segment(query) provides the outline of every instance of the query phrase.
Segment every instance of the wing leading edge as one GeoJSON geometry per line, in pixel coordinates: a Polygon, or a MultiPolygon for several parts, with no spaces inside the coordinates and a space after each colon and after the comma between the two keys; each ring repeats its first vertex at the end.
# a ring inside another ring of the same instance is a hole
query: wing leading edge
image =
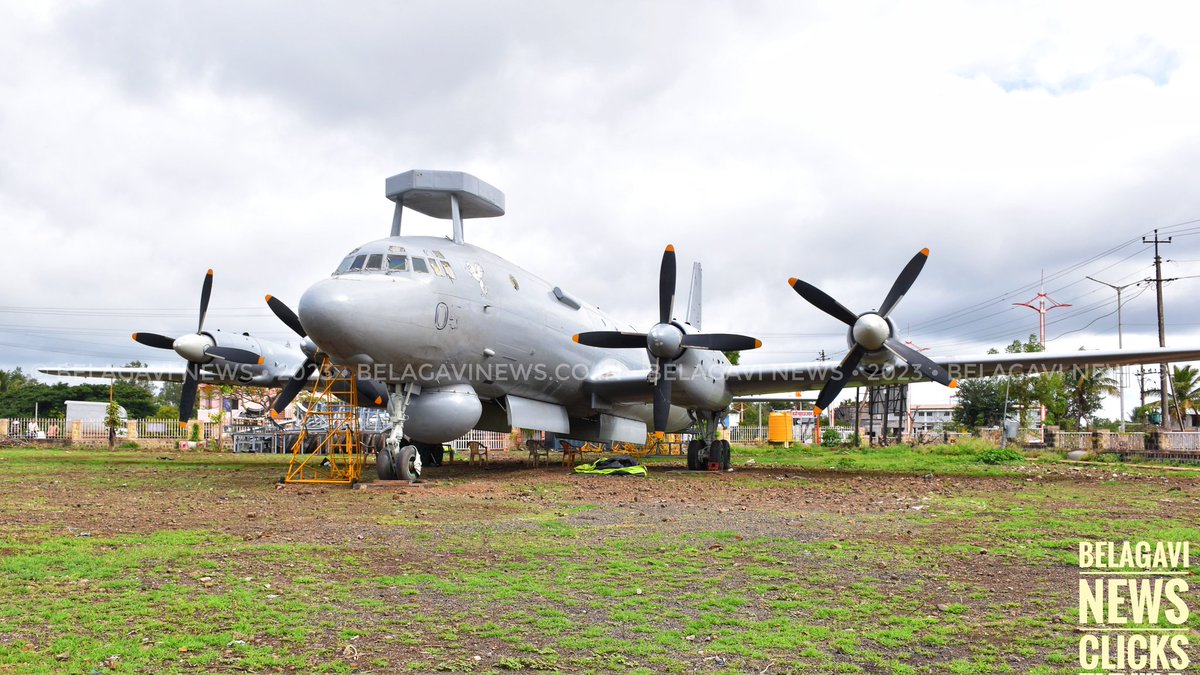
{"type": "MultiPolygon", "coordinates": [[[[1040,352],[1012,354],[992,354],[979,356],[933,358],[934,362],[946,370],[952,378],[957,379],[1059,372],[1080,366],[1100,367],[1139,364],[1200,361],[1200,347],[1140,350],[1082,351],[1059,353],[1040,352]]],[[[736,366],[729,367],[726,377],[727,387],[736,396],[820,388],[838,366],[832,361],[736,366]]],[[[860,374],[847,378],[846,386],[869,386],[926,381],[904,363],[869,374],[860,374]]]]}

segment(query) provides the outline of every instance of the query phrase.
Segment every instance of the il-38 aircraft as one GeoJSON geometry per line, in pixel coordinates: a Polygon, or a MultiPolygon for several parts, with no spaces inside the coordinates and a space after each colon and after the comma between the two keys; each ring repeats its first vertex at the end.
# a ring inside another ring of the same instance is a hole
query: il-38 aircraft
{"type": "MultiPolygon", "coordinates": [[[[969,358],[930,358],[899,342],[891,314],[917,278],[930,253],[922,249],[905,266],[877,309],[857,314],[812,285],[794,278],[788,282],[799,295],[848,327],[848,353],[839,365],[823,361],[732,366],[722,352],[759,348],[762,343],[750,336],[701,332],[701,268],[694,266],[687,313],[681,320],[676,313],[676,256],[673,246],[666,246],[659,270],[657,321],[645,332],[621,322],[566,291],[485,250],[464,242],[463,221],[504,215],[504,193],[463,172],[415,170],[387,178],[385,194],[395,205],[390,236],[358,246],[342,259],[331,276],[316,282],[301,296],[296,312],[278,298],[266,296],[271,311],[302,338],[298,350],[240,333],[203,331],[212,284],[211,269],[204,279],[197,332],[176,338],[135,332],[138,343],[176,351],[189,365],[178,371],[153,371],[153,378],[184,382],[180,416],[191,410],[199,381],[283,388],[272,408],[280,412],[312,379],[322,357],[355,372],[359,402],[387,408],[393,425],[376,460],[380,478],[411,477],[423,469],[414,443],[444,443],[477,429],[507,432],[514,427],[540,430],[579,440],[643,442],[651,429],[658,434],[691,430],[697,434],[687,449],[688,468],[729,464],[729,442],[715,440],[716,423],[736,396],[821,388],[816,408],[826,409],[845,386],[933,381],[956,387],[956,378],[1040,372],[1062,368],[1198,360],[1200,348],[983,355],[969,358]],[[401,236],[403,208],[452,222],[452,238],[401,236]]],[[[145,376],[146,368],[79,369],[43,368],[46,374],[103,377],[145,376]]]]}

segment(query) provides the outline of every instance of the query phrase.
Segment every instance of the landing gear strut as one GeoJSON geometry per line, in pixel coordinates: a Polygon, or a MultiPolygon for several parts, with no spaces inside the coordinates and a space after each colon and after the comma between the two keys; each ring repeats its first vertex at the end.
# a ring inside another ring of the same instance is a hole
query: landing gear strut
{"type": "Polygon", "coordinates": [[[412,395],[419,393],[417,385],[400,385],[392,386],[388,402],[388,411],[392,424],[383,447],[377,452],[376,467],[377,475],[380,480],[404,480],[415,483],[420,477],[422,469],[422,462],[416,447],[404,439],[403,432],[404,425],[407,418],[406,411],[412,395]]]}
{"type": "Polygon", "coordinates": [[[715,440],[717,426],[716,421],[722,413],[718,412],[698,411],[695,416],[695,425],[699,429],[701,438],[690,441],[687,450],[687,466],[689,470],[700,470],[727,471],[731,470],[731,459],[730,444],[725,440],[715,440]]]}

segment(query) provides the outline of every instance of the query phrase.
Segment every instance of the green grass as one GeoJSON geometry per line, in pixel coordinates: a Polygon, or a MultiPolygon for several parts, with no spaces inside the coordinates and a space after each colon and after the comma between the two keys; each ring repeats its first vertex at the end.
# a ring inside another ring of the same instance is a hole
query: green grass
{"type": "Polygon", "coordinates": [[[747,450],[758,462],[802,470],[801,480],[749,473],[729,479],[654,471],[618,502],[603,497],[606,481],[546,478],[546,472],[484,472],[475,484],[464,478],[404,494],[327,489],[273,489],[286,458],[183,454],[164,461],[152,452],[2,450],[0,460],[6,487],[0,494],[0,620],[0,673],[115,672],[499,672],[512,671],[614,672],[985,673],[1025,672],[1049,675],[1075,672],[1076,550],[1080,539],[1184,539],[1200,543],[1198,483],[1171,486],[1149,473],[1142,480],[1030,482],[1007,466],[978,462],[981,449],[968,445],[928,448],[747,450]],[[810,489],[838,495],[855,489],[858,472],[908,485],[924,472],[964,477],[960,489],[926,494],[920,511],[905,507],[869,512],[814,511],[801,501],[810,489]],[[723,513],[696,490],[707,480],[729,480],[728,494],[748,501],[750,511],[723,513]],[[807,517],[798,525],[787,501],[754,502],[755,491],[781,489],[807,517]],[[673,501],[660,518],[654,507],[661,497],[673,501]],[[149,510],[134,528],[126,521],[138,510],[149,510]]]}

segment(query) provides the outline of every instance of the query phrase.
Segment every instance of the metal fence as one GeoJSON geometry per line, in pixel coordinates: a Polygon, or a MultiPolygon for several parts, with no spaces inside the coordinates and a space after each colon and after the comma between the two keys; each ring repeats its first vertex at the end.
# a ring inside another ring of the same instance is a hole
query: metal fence
{"type": "Polygon", "coordinates": [[[726,437],[731,443],[740,444],[752,444],[758,442],[765,442],[767,439],[767,427],[759,426],[740,426],[736,427],[732,427],[726,430],[726,437]]]}
{"type": "Polygon", "coordinates": [[[1193,432],[1161,432],[1159,436],[1159,450],[1182,451],[1200,451],[1200,434],[1193,432]]]}
{"type": "Polygon", "coordinates": [[[1055,439],[1054,444],[1056,448],[1067,450],[1089,450],[1093,448],[1093,434],[1090,432],[1066,432],[1060,431],[1055,434],[1055,439]]]}

